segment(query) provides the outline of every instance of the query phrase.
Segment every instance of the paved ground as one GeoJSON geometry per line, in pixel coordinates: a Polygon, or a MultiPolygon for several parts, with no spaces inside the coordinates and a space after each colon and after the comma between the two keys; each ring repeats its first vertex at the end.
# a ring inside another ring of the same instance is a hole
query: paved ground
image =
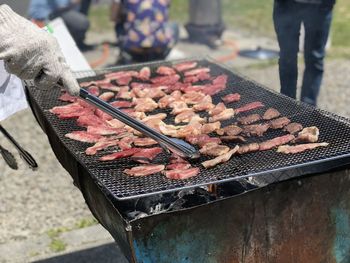
{"type": "MultiPolygon", "coordinates": [[[[39,163],[39,170],[34,172],[26,167],[15,154],[20,166],[18,171],[13,171],[6,166],[1,158],[0,163],[0,262],[11,262],[1,250],[5,251],[11,245],[21,248],[27,244],[34,244],[36,240],[45,240],[40,243],[44,248],[39,251],[28,251],[22,262],[32,261],[36,258],[53,257],[39,262],[99,262],[96,260],[106,253],[110,253],[110,258],[114,257],[118,250],[113,248],[109,235],[103,230],[97,230],[104,234],[103,241],[95,239],[95,245],[105,244],[97,248],[91,248],[94,241],[85,250],[80,246],[68,246],[65,252],[71,254],[58,256],[49,249],[50,242],[46,233],[58,228],[73,229],[72,235],[79,235],[79,231],[88,231],[89,227],[84,230],[77,229],[77,225],[84,220],[90,220],[92,217],[79,191],[72,185],[72,181],[69,175],[59,164],[52,151],[45,135],[37,124],[30,111],[26,110],[3,122],[3,124],[25,149],[31,152],[39,163]],[[85,254],[90,261],[79,261],[85,254]]],[[[350,108],[346,106],[350,103],[350,62],[345,60],[327,60],[325,76],[319,102],[320,107],[350,118],[350,108]]],[[[170,57],[175,58],[203,55],[209,55],[218,59],[229,56],[233,57],[234,51],[237,47],[244,48],[256,48],[259,44],[263,47],[277,48],[276,41],[269,39],[252,37],[241,32],[226,32],[224,36],[225,45],[217,50],[211,50],[204,46],[180,42],[170,57]]],[[[228,65],[254,80],[276,90],[279,88],[278,67],[275,63],[269,63],[237,57],[226,61],[228,65]]],[[[113,34],[89,34],[89,43],[101,43],[105,41],[114,41],[113,34]]],[[[91,62],[99,59],[103,49],[99,47],[93,52],[86,53],[87,59],[91,62]]],[[[116,60],[117,48],[111,48],[109,59],[99,66],[103,67],[112,63],[116,60]]],[[[0,135],[0,144],[14,152],[14,148],[0,135]]],[[[109,261],[107,259],[101,262],[122,262],[120,261],[109,261]]]]}

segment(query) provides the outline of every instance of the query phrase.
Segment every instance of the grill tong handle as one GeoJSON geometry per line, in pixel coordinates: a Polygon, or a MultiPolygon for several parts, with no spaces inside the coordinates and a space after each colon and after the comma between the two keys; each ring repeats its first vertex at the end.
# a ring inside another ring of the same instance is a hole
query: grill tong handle
{"type": "Polygon", "coordinates": [[[145,135],[153,139],[159,143],[162,147],[176,153],[183,157],[194,159],[200,156],[197,150],[191,145],[182,140],[167,137],[135,119],[126,114],[120,110],[112,106],[108,103],[95,96],[92,95],[87,91],[81,88],[79,96],[90,103],[124,123],[145,135]]]}

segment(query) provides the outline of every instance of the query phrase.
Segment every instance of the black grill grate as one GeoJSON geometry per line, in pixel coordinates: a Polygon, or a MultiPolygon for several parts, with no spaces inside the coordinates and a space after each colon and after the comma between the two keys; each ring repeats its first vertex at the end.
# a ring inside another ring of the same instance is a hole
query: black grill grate
{"type": "MultiPolygon", "coordinates": [[[[98,180],[105,189],[117,199],[126,199],[189,188],[207,184],[223,182],[251,176],[265,175],[284,170],[288,171],[302,167],[315,165],[320,162],[332,161],[336,159],[350,157],[350,120],[309,106],[286,97],[268,89],[210,60],[204,59],[198,61],[201,66],[207,66],[211,68],[211,74],[215,76],[223,73],[229,76],[226,90],[213,97],[214,104],[220,102],[220,97],[233,92],[241,93],[241,101],[233,104],[235,108],[247,103],[259,100],[264,103],[266,107],[254,111],[261,114],[269,107],[273,107],[279,110],[283,116],[287,116],[294,122],[300,122],[304,127],[311,126],[317,126],[320,130],[320,142],[328,142],[330,146],[292,155],[279,154],[274,150],[253,153],[234,157],[228,162],[207,170],[200,166],[200,163],[208,158],[203,157],[192,165],[200,167],[200,176],[182,181],[170,180],[159,174],[143,177],[130,177],[122,174],[122,170],[136,165],[127,158],[109,162],[99,162],[98,158],[107,152],[100,153],[95,156],[85,156],[84,151],[91,144],[81,143],[65,138],[65,134],[74,130],[83,130],[75,124],[75,120],[60,120],[48,110],[54,106],[66,104],[57,100],[60,94],[59,89],[52,89],[40,91],[27,83],[29,92],[36,103],[43,112],[47,120],[64,144],[78,161],[83,164],[92,176],[98,180]]],[[[81,72],[76,75],[83,81],[98,79],[101,74],[111,71],[134,69],[139,69],[146,64],[154,69],[161,65],[166,65],[171,62],[157,62],[152,63],[122,67],[95,72],[97,76],[91,76],[92,72],[81,72]]],[[[280,130],[269,131],[261,138],[254,137],[249,139],[248,142],[263,141],[286,133],[280,130]]],[[[236,121],[236,117],[231,120],[223,122],[223,126],[236,121]]],[[[159,156],[158,162],[166,162],[165,156],[159,156]]],[[[173,117],[169,116],[165,123],[172,123],[173,117]]],[[[282,177],[275,176],[275,181],[282,180],[282,177]]],[[[169,112],[162,110],[158,110],[153,113],[162,112],[169,112]]],[[[228,146],[234,147],[234,143],[228,146]]],[[[289,177],[283,176],[283,180],[289,177]]]]}

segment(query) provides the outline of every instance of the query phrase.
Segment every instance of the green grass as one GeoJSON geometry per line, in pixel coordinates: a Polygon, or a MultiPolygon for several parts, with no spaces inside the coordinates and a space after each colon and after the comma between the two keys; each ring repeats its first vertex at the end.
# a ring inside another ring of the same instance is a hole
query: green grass
{"type": "MultiPolygon", "coordinates": [[[[247,31],[252,33],[271,37],[275,37],[272,19],[273,0],[222,0],[223,18],[227,28],[234,30],[247,31]]],[[[338,0],[335,9],[331,32],[332,42],[332,48],[329,53],[330,57],[350,57],[350,7],[349,0],[338,0]]],[[[91,29],[97,32],[113,30],[113,25],[109,20],[109,5],[99,5],[93,7],[90,13],[91,29]]],[[[172,4],[170,10],[170,16],[171,20],[184,24],[188,22],[188,0],[172,0],[172,4]]]]}
{"type": "Polygon", "coordinates": [[[53,238],[55,239],[52,239],[50,244],[49,247],[51,251],[56,252],[61,252],[65,250],[67,245],[61,240],[57,238],[53,238]]]}
{"type": "Polygon", "coordinates": [[[91,218],[87,219],[83,219],[78,222],[75,224],[76,228],[83,228],[91,226],[98,224],[98,221],[94,218],[91,218]]]}

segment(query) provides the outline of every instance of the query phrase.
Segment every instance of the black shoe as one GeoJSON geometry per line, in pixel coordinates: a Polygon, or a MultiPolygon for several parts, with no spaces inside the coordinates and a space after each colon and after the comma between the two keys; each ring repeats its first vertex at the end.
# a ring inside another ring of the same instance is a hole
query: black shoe
{"type": "Polygon", "coordinates": [[[95,45],[91,45],[83,43],[78,43],[77,45],[80,50],[80,51],[85,52],[94,50],[96,46],[95,45]]]}

